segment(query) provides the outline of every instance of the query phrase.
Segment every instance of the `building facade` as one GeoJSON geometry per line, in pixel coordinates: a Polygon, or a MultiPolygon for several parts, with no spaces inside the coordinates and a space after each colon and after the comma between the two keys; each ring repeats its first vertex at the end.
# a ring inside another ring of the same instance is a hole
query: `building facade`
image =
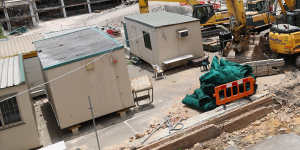
{"type": "Polygon", "coordinates": [[[126,27],[127,33],[130,49],[130,53],[139,57],[145,61],[152,65],[158,65],[164,68],[165,62],[174,59],[186,58],[189,59],[200,57],[204,55],[202,43],[202,38],[201,34],[200,23],[198,19],[187,16],[166,12],[156,12],[154,13],[142,14],[127,16],[125,18],[126,27]]]}
{"type": "Polygon", "coordinates": [[[23,59],[21,55],[18,56],[16,56],[3,59],[0,60],[1,83],[0,86],[0,143],[0,149],[7,150],[20,150],[31,149],[36,148],[40,146],[39,135],[36,122],[34,110],[30,95],[28,92],[22,92],[28,89],[25,74],[23,66],[23,59]]]}

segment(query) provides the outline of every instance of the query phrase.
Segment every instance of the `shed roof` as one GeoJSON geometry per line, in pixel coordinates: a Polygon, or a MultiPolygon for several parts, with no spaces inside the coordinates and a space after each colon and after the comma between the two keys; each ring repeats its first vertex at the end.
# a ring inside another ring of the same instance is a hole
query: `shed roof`
{"type": "Polygon", "coordinates": [[[188,22],[199,21],[199,19],[188,16],[176,14],[174,13],[164,12],[158,12],[143,14],[139,14],[127,16],[125,16],[125,20],[126,19],[140,23],[154,28],[166,26],[172,25],[185,23],[188,22]]]}
{"type": "Polygon", "coordinates": [[[42,35],[40,34],[34,34],[30,35],[10,38],[8,39],[0,40],[0,58],[3,58],[17,55],[22,54],[27,54],[36,51],[34,46],[32,42],[38,40],[42,39],[42,35]]]}
{"type": "Polygon", "coordinates": [[[23,59],[22,55],[17,55],[19,56],[7,57],[9,58],[0,59],[0,89],[6,88],[18,85],[24,82],[25,82],[25,75],[23,65],[23,59]]]}
{"type": "Polygon", "coordinates": [[[91,28],[95,28],[98,26],[83,26],[85,27],[81,27],[75,28],[67,29],[59,31],[55,31],[46,33],[42,36],[45,38],[50,38],[63,35],[66,34],[67,34],[81,30],[91,28]]]}
{"type": "Polygon", "coordinates": [[[74,62],[99,55],[101,55],[116,50],[123,48],[123,45],[118,42],[105,33],[101,31],[95,27],[83,29],[77,31],[55,36],[34,42],[34,44],[38,52],[38,55],[41,61],[42,66],[44,70],[46,70],[54,68],[74,62]]]}

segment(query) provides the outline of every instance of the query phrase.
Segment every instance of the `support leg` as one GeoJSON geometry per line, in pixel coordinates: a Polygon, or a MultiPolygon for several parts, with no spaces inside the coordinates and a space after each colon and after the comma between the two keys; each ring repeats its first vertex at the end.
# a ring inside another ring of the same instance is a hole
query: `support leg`
{"type": "Polygon", "coordinates": [[[35,16],[34,10],[33,9],[33,5],[31,1],[29,0],[27,0],[29,6],[30,14],[30,15],[32,19],[33,26],[37,26],[37,22],[35,16]]]}
{"type": "Polygon", "coordinates": [[[8,30],[10,33],[12,29],[11,26],[10,19],[8,13],[7,8],[4,8],[4,12],[5,16],[8,29],[8,30]]]}
{"type": "Polygon", "coordinates": [[[67,16],[65,7],[64,2],[64,0],[60,0],[62,8],[63,15],[66,19],[67,16]]]}
{"type": "Polygon", "coordinates": [[[87,0],[88,12],[91,13],[92,11],[91,7],[90,0],[87,0]]]}
{"type": "Polygon", "coordinates": [[[39,16],[36,4],[36,1],[34,1],[32,2],[35,16],[37,23],[41,22],[39,20],[39,16]]]}

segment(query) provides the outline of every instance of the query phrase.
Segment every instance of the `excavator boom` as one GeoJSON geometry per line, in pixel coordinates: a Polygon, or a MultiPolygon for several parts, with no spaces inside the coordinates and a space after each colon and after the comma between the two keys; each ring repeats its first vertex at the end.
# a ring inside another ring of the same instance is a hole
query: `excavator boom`
{"type": "MultiPolygon", "coordinates": [[[[293,11],[295,8],[296,0],[284,0],[285,3],[287,7],[290,11],[293,11]]],[[[281,9],[281,11],[284,15],[285,13],[286,15],[287,11],[283,4],[283,0],[278,0],[279,5],[281,9]]]]}
{"type": "Polygon", "coordinates": [[[226,5],[228,9],[229,14],[234,17],[237,21],[238,25],[236,26],[234,30],[236,31],[240,29],[245,27],[246,25],[246,15],[243,3],[243,0],[226,0],[226,5]]]}

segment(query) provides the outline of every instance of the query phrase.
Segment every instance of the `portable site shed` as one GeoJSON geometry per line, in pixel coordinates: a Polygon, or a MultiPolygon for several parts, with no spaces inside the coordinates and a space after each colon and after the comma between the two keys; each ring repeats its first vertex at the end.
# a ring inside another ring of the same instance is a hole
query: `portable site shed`
{"type": "Polygon", "coordinates": [[[44,37],[40,34],[34,34],[30,35],[22,36],[7,38],[9,39],[0,40],[0,58],[5,58],[22,54],[24,59],[24,67],[26,72],[27,82],[29,86],[29,88],[35,88],[31,90],[31,94],[33,97],[38,96],[45,94],[45,87],[43,86],[37,86],[39,85],[43,83],[44,83],[44,79],[42,75],[42,71],[39,59],[37,56],[37,53],[35,48],[32,42],[42,39],[44,37]]]}
{"type": "Polygon", "coordinates": [[[4,59],[0,59],[0,123],[0,150],[25,150],[36,148],[40,146],[39,135],[36,122],[34,110],[30,95],[26,90],[28,90],[27,79],[26,81],[25,74],[23,65],[23,59],[21,55],[17,56],[9,57],[4,59]]]}
{"type": "Polygon", "coordinates": [[[98,117],[114,112],[134,106],[127,67],[125,63],[125,59],[123,46],[97,28],[92,27],[90,28],[84,29],[48,38],[34,42],[36,47],[39,52],[38,54],[41,62],[45,78],[48,81],[52,81],[48,85],[49,100],[59,125],[61,129],[73,126],[91,119],[91,115],[89,107],[88,96],[90,96],[92,101],[96,117],[98,117]],[[53,78],[56,80],[52,82],[53,78]],[[73,73],[67,73],[71,71],[73,73]]]}
{"type": "Polygon", "coordinates": [[[166,12],[156,12],[154,13],[140,14],[128,16],[125,17],[125,35],[128,47],[130,47],[130,53],[142,59],[148,63],[152,65],[157,65],[163,68],[167,68],[173,66],[181,64],[176,62],[185,62],[190,59],[197,58],[204,56],[203,48],[202,43],[202,39],[199,19],[187,16],[166,12]]]}

